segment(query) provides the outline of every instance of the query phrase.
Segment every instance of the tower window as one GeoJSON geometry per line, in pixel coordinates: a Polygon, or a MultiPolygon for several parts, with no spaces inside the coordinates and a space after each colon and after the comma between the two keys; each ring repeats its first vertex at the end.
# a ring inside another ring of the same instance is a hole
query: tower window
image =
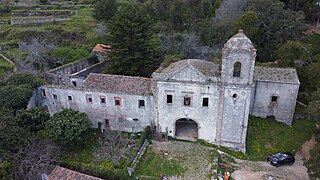
{"type": "Polygon", "coordinates": [[[209,102],[209,98],[203,98],[202,106],[207,107],[208,107],[209,102]]]}
{"type": "Polygon", "coordinates": [[[172,95],[167,95],[167,103],[170,103],[171,105],[172,101],[172,95]]]}
{"type": "Polygon", "coordinates": [[[68,98],[69,101],[72,101],[72,96],[69,95],[68,98]]]}
{"type": "Polygon", "coordinates": [[[234,65],[233,70],[233,77],[240,77],[241,71],[241,63],[240,62],[236,62],[234,65]]]}
{"type": "Polygon", "coordinates": [[[278,98],[277,96],[272,96],[271,99],[272,102],[275,103],[277,102],[278,98]]]}
{"type": "Polygon", "coordinates": [[[41,89],[42,95],[44,98],[46,95],[45,89],[41,89]]]}
{"type": "Polygon", "coordinates": [[[237,97],[237,94],[233,94],[232,97],[235,98],[237,97]]]}
{"type": "Polygon", "coordinates": [[[190,106],[191,104],[191,97],[186,97],[188,96],[184,97],[184,105],[186,106],[190,106]]]}
{"type": "Polygon", "coordinates": [[[144,108],[145,106],[145,101],[143,100],[139,100],[138,103],[139,108],[144,108]]]}

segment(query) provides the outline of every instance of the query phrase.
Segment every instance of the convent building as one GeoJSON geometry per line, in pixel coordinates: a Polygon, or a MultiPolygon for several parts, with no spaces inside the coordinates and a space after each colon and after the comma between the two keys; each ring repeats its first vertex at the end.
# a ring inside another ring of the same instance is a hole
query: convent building
{"type": "Polygon", "coordinates": [[[86,113],[91,120],[94,127],[108,128],[132,132],[142,131],[147,126],[151,126],[156,132],[177,138],[188,139],[202,139],[208,142],[228,147],[238,151],[245,152],[245,146],[249,114],[261,117],[273,117],[278,121],[291,125],[293,119],[297,96],[300,83],[295,69],[261,67],[255,66],[256,50],[248,37],[241,30],[227,41],[222,50],[222,60],[221,65],[198,59],[186,59],[171,64],[167,67],[161,67],[154,72],[151,78],[137,77],[118,75],[91,73],[82,78],[65,71],[57,76],[63,83],[55,83],[39,87],[32,99],[34,105],[42,105],[47,106],[50,114],[58,112],[63,108],[70,108],[86,113]]]}

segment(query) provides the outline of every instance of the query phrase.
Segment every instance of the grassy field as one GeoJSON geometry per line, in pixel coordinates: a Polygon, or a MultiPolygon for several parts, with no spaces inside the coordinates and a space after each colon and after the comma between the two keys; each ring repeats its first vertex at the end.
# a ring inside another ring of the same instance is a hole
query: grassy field
{"type": "Polygon", "coordinates": [[[296,153],[299,149],[302,144],[307,140],[311,138],[315,128],[315,122],[308,120],[297,120],[293,121],[292,127],[288,126],[284,124],[271,119],[267,119],[252,117],[249,120],[248,132],[247,137],[247,155],[248,159],[253,160],[265,160],[267,156],[276,152],[280,152],[282,151],[296,153]]]}
{"type": "Polygon", "coordinates": [[[147,176],[158,177],[161,173],[167,175],[165,176],[179,175],[184,174],[182,173],[186,170],[180,166],[180,162],[175,160],[169,160],[152,151],[153,150],[149,147],[143,156],[143,157],[137,168],[137,170],[134,175],[141,176],[147,176]]]}

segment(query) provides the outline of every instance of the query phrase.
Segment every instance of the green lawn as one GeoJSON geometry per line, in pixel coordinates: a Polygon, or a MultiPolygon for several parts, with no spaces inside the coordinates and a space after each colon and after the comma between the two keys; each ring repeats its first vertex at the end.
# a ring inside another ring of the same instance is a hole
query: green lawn
{"type": "Polygon", "coordinates": [[[151,148],[149,147],[143,156],[140,163],[138,165],[136,169],[136,171],[134,175],[139,176],[148,176],[155,177],[159,178],[161,173],[167,176],[180,175],[182,175],[186,170],[180,166],[180,162],[175,160],[169,160],[154,152],[153,152],[151,148]]]}
{"type": "Polygon", "coordinates": [[[248,132],[247,137],[247,155],[250,160],[265,160],[267,156],[276,152],[282,151],[296,153],[300,147],[306,140],[310,139],[314,131],[315,127],[315,122],[308,120],[297,120],[293,121],[292,127],[288,126],[284,124],[271,119],[267,119],[252,117],[249,120],[248,132]]]}

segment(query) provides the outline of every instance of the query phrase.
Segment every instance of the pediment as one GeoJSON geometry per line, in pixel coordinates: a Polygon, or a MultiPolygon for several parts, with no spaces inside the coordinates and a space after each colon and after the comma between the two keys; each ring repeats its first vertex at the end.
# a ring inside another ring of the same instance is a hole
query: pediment
{"type": "Polygon", "coordinates": [[[199,71],[193,67],[189,65],[184,68],[172,74],[171,77],[168,78],[168,80],[182,81],[197,82],[206,82],[207,79],[206,76],[199,71]]]}

